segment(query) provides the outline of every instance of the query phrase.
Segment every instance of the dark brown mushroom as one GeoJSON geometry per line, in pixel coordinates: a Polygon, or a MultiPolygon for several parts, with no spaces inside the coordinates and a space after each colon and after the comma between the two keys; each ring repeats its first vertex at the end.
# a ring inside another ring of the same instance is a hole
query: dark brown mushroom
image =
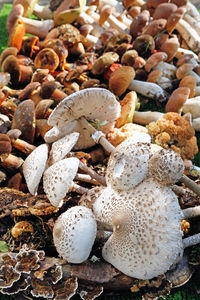
{"type": "Polygon", "coordinates": [[[36,119],[47,119],[51,112],[52,112],[52,108],[51,110],[50,107],[54,102],[53,100],[49,99],[46,99],[42,100],[37,104],[36,109],[36,119]]]}
{"type": "Polygon", "coordinates": [[[20,134],[21,136],[21,131],[18,129],[12,129],[8,131],[7,134],[11,140],[13,146],[17,149],[21,151],[27,155],[28,155],[37,147],[19,138],[20,134]]]}
{"type": "Polygon", "coordinates": [[[8,135],[6,134],[4,134],[0,133],[0,158],[2,161],[11,153],[12,149],[11,141],[8,135]]]}
{"type": "Polygon", "coordinates": [[[55,101],[60,101],[66,97],[67,95],[62,90],[58,89],[58,87],[55,81],[46,81],[48,82],[43,82],[41,86],[41,90],[40,94],[43,99],[46,99],[51,98],[57,100],[55,101]]]}
{"type": "Polygon", "coordinates": [[[39,38],[36,36],[27,36],[25,37],[24,37],[21,48],[21,51],[20,52],[25,55],[29,57],[31,57],[36,54],[39,50],[40,49],[38,45],[39,41],[39,38]]]}
{"type": "Polygon", "coordinates": [[[154,40],[152,36],[148,34],[142,34],[135,39],[133,43],[133,48],[137,51],[140,56],[146,56],[150,55],[155,48],[155,44],[154,40]]]}
{"type": "Polygon", "coordinates": [[[30,99],[34,101],[35,105],[42,99],[40,95],[41,86],[39,82],[31,82],[20,92],[18,98],[20,101],[24,101],[25,100],[30,99]]]}
{"type": "Polygon", "coordinates": [[[12,129],[16,129],[14,128],[21,130],[22,133],[21,138],[27,142],[31,144],[33,144],[34,139],[35,135],[35,105],[33,101],[31,100],[26,100],[21,103],[18,106],[14,114],[12,122],[12,129]]]}

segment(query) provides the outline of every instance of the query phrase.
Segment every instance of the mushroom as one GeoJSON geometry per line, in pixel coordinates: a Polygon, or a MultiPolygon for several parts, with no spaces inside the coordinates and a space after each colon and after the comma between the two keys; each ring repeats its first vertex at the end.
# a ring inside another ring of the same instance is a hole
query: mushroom
{"type": "Polygon", "coordinates": [[[100,25],[102,26],[106,20],[110,25],[110,26],[116,29],[120,32],[124,33],[127,29],[127,26],[123,23],[118,20],[112,13],[113,13],[113,7],[109,5],[105,5],[101,10],[99,22],[100,25]]]}
{"type": "Polygon", "coordinates": [[[45,38],[47,34],[52,28],[54,24],[54,21],[50,19],[49,20],[45,20],[39,21],[41,20],[35,20],[24,17],[23,18],[24,8],[21,4],[17,4],[13,6],[12,10],[7,19],[7,24],[6,24],[8,32],[10,32],[12,25],[13,24],[18,20],[22,21],[25,24],[26,32],[40,37],[41,38],[45,38]]]}
{"type": "Polygon", "coordinates": [[[200,96],[196,96],[198,97],[191,98],[186,100],[186,101],[183,106],[183,109],[182,110],[184,114],[189,112],[191,113],[193,118],[197,118],[200,117],[200,96]]]}
{"type": "Polygon", "coordinates": [[[70,134],[69,134],[62,138],[52,144],[51,150],[49,154],[48,163],[48,165],[51,165],[63,159],[69,153],[76,143],[79,137],[79,133],[75,132],[74,132],[70,134]]]}
{"type": "Polygon", "coordinates": [[[74,22],[79,16],[83,10],[83,9],[86,4],[86,0],[74,0],[70,1],[68,0],[64,0],[58,7],[54,13],[54,21],[56,26],[63,24],[70,23],[74,22]]]}
{"type": "Polygon", "coordinates": [[[33,195],[37,195],[37,190],[42,176],[45,169],[48,156],[48,146],[45,144],[43,144],[39,146],[29,154],[25,160],[22,167],[25,180],[30,193],[33,195]]]}
{"type": "MultiPolygon", "coordinates": [[[[182,177],[184,170],[184,164],[179,155],[163,149],[153,154],[149,161],[149,169],[151,173],[151,177],[145,176],[142,182],[134,187],[127,190],[120,190],[110,186],[104,189],[101,194],[95,201],[93,205],[93,211],[97,220],[105,229],[114,230],[111,236],[103,246],[102,253],[103,258],[125,274],[132,277],[145,280],[150,279],[164,273],[171,268],[171,266],[179,261],[182,257],[184,248],[199,242],[199,236],[196,237],[195,242],[182,239],[183,233],[181,229],[181,221],[184,217],[184,214],[180,207],[176,196],[169,186],[178,180],[182,177]]],[[[137,153],[136,152],[132,153],[132,161],[137,153]]],[[[127,169],[121,172],[127,173],[127,169]]],[[[135,168],[135,174],[138,174],[135,168]]]]}
{"type": "Polygon", "coordinates": [[[54,127],[58,131],[63,128],[66,128],[66,133],[64,134],[74,131],[80,132],[80,136],[78,141],[76,145],[76,149],[82,149],[93,146],[95,143],[93,137],[98,144],[98,142],[111,153],[113,147],[108,142],[103,135],[104,132],[106,134],[114,127],[116,119],[119,117],[120,111],[120,105],[117,101],[114,95],[109,91],[105,89],[101,88],[88,88],[72,94],[61,101],[56,107],[51,114],[48,120],[49,125],[54,127]],[[98,131],[91,125],[92,123],[98,127],[98,131]],[[93,134],[91,139],[90,134],[93,134]]]}
{"type": "Polygon", "coordinates": [[[184,104],[189,97],[190,93],[190,89],[187,87],[180,87],[174,90],[174,91],[169,98],[165,108],[166,110],[166,112],[175,112],[179,113],[184,105],[184,104]]]}
{"type": "Polygon", "coordinates": [[[35,67],[38,68],[43,69],[47,69],[51,72],[55,71],[55,70],[59,65],[59,58],[57,54],[53,49],[49,48],[45,48],[41,50],[40,50],[36,56],[34,62],[35,67]]]}
{"type": "Polygon", "coordinates": [[[133,79],[135,73],[133,68],[129,66],[122,66],[113,72],[110,78],[109,83],[109,89],[117,95],[119,96],[123,94],[126,90],[127,89],[132,90],[145,96],[157,100],[161,101],[161,102],[166,100],[166,95],[164,91],[159,85],[152,83],[133,79]]]}
{"type": "Polygon", "coordinates": [[[28,155],[37,147],[33,145],[28,143],[29,142],[24,141],[18,137],[21,135],[21,131],[18,129],[12,129],[8,131],[7,134],[10,138],[13,146],[17,149],[28,155]]]}
{"type": "Polygon", "coordinates": [[[33,101],[31,100],[26,100],[20,103],[15,111],[12,122],[12,129],[18,129],[22,132],[21,137],[22,139],[31,144],[33,144],[34,139],[35,135],[35,106],[33,101]]]}
{"type": "Polygon", "coordinates": [[[150,135],[142,132],[139,132],[134,134],[128,138],[115,148],[112,152],[109,158],[106,174],[106,178],[107,186],[111,186],[113,189],[122,190],[128,190],[139,184],[143,180],[147,174],[149,157],[150,157],[150,143],[151,139],[150,135]]]}
{"type": "Polygon", "coordinates": [[[106,52],[96,60],[95,61],[93,65],[91,70],[94,75],[98,75],[103,73],[107,68],[115,62],[119,60],[119,55],[117,53],[113,52],[106,52]]]}
{"type": "Polygon", "coordinates": [[[44,190],[49,200],[53,206],[57,207],[61,207],[63,203],[63,199],[68,192],[72,190],[74,190],[80,193],[85,193],[88,189],[79,186],[74,184],[73,181],[77,173],[79,165],[79,161],[76,157],[73,157],[69,158],[63,159],[55,163],[46,169],[43,176],[43,184],[44,190]]]}
{"type": "Polygon", "coordinates": [[[94,241],[96,237],[97,228],[96,221],[90,209],[82,206],[74,206],[59,216],[54,226],[53,231],[53,238],[56,249],[61,257],[68,261],[68,262],[77,264],[85,261],[89,257],[94,241]]]}

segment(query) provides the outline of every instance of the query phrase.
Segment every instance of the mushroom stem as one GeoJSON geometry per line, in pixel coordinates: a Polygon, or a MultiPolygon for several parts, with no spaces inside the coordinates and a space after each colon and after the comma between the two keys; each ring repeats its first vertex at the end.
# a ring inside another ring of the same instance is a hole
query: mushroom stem
{"type": "Polygon", "coordinates": [[[141,111],[135,111],[134,114],[133,118],[133,122],[136,123],[143,125],[147,125],[151,122],[156,122],[156,121],[164,116],[164,113],[153,111],[139,112],[141,111]]]}
{"type": "Polygon", "coordinates": [[[181,196],[185,195],[186,192],[185,189],[184,189],[181,187],[177,185],[173,185],[172,188],[173,191],[176,195],[181,196]]]}
{"type": "Polygon", "coordinates": [[[90,190],[89,189],[81,186],[77,184],[73,183],[70,190],[71,191],[78,192],[76,193],[82,194],[86,193],[90,190]]]}
{"type": "Polygon", "coordinates": [[[21,167],[24,162],[25,161],[21,158],[13,155],[14,154],[9,154],[7,158],[1,163],[1,166],[6,169],[17,169],[21,167]]]}
{"type": "Polygon", "coordinates": [[[128,88],[129,90],[133,90],[138,93],[149,98],[155,99],[156,100],[165,101],[167,97],[165,91],[158,85],[154,83],[141,81],[137,80],[132,80],[128,88]]]}
{"type": "Polygon", "coordinates": [[[182,211],[184,215],[184,218],[188,219],[189,218],[193,218],[199,216],[200,216],[200,206],[195,206],[197,207],[186,208],[188,209],[183,209],[182,211]]]}
{"type": "Polygon", "coordinates": [[[36,146],[29,143],[20,139],[16,139],[13,143],[13,146],[17,149],[21,151],[27,155],[29,155],[36,147],[36,146]]]}
{"type": "Polygon", "coordinates": [[[183,247],[186,248],[197,244],[200,243],[200,233],[199,233],[197,234],[196,234],[192,236],[188,237],[184,239],[183,240],[183,247]]]}
{"type": "Polygon", "coordinates": [[[181,182],[185,184],[185,186],[186,186],[199,196],[200,196],[200,186],[192,180],[185,175],[183,175],[180,180],[181,182]]]}
{"type": "Polygon", "coordinates": [[[98,174],[93,170],[86,165],[84,164],[80,161],[79,166],[80,169],[89,175],[98,182],[104,186],[106,186],[106,182],[105,177],[98,174]]]}
{"type": "Polygon", "coordinates": [[[110,153],[116,148],[106,139],[104,135],[101,131],[97,131],[84,117],[81,117],[79,120],[83,127],[84,128],[88,130],[91,135],[91,136],[96,143],[100,143],[105,150],[110,153]]]}
{"type": "Polygon", "coordinates": [[[189,23],[186,20],[180,19],[176,26],[176,30],[180,33],[182,37],[186,42],[189,47],[195,52],[198,53],[200,50],[200,37],[195,29],[191,27],[189,23]]]}
{"type": "Polygon", "coordinates": [[[184,18],[191,26],[193,28],[197,31],[198,34],[200,34],[200,21],[198,21],[193,17],[190,15],[186,13],[184,16],[184,18]]]}
{"type": "Polygon", "coordinates": [[[30,19],[28,18],[21,17],[22,21],[25,23],[26,31],[26,32],[37,36],[41,38],[45,38],[50,30],[52,29],[54,25],[54,21],[52,20],[45,20],[43,21],[30,19]]]}
{"type": "Polygon", "coordinates": [[[100,184],[97,180],[93,179],[90,175],[86,174],[83,174],[79,173],[75,176],[75,180],[78,180],[84,182],[90,183],[95,185],[99,185],[100,184]]]}
{"type": "Polygon", "coordinates": [[[47,19],[53,19],[53,13],[51,9],[50,9],[48,5],[44,6],[40,5],[36,3],[34,7],[33,14],[39,18],[40,19],[46,20],[47,19]]]}

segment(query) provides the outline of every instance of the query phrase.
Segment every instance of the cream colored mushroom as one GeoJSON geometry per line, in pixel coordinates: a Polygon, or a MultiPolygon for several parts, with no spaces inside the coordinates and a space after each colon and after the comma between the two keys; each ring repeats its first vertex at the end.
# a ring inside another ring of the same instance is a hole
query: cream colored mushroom
{"type": "Polygon", "coordinates": [[[53,239],[56,249],[60,256],[68,262],[78,264],[84,262],[89,257],[94,241],[96,237],[97,228],[96,221],[90,209],[82,206],[75,206],[68,209],[67,211],[60,215],[55,224],[53,230],[53,239]]]}

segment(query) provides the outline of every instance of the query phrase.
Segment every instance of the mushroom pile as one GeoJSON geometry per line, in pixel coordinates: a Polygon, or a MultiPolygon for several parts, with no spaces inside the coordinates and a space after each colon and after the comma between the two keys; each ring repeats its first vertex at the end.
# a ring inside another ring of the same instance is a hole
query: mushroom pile
{"type": "MultiPolygon", "coordinates": [[[[98,1],[72,0],[50,1],[50,5],[42,6],[32,0],[15,0],[6,22],[6,29],[9,35],[8,46],[0,55],[0,192],[2,204],[0,208],[0,225],[9,222],[0,233],[0,240],[5,241],[11,253],[0,261],[0,292],[11,295],[20,291],[21,281],[25,279],[27,289],[33,296],[60,299],[60,290],[69,291],[68,300],[77,290],[82,299],[93,299],[115,282],[116,276],[125,278],[136,289],[136,279],[144,283],[164,276],[167,284],[184,261],[184,266],[188,266],[188,254],[192,246],[200,243],[199,223],[200,169],[194,162],[198,151],[198,142],[200,127],[200,13],[189,0],[171,1],[145,0],[102,0],[98,1]],[[16,269],[20,263],[14,263],[12,258],[28,257],[33,253],[37,260],[35,265],[30,267],[30,272],[16,269]],[[109,269],[106,279],[102,279],[99,273],[101,269],[98,265],[109,269]],[[90,284],[94,283],[90,289],[85,287],[83,273],[88,274],[90,284]],[[51,285],[50,292],[46,291],[45,285],[51,285]],[[55,281],[48,275],[55,272],[55,281]],[[6,283],[6,273],[11,282],[6,283]],[[31,14],[39,19],[30,19],[31,14]],[[83,267],[86,272],[77,269],[83,267]],[[13,254],[21,249],[20,254],[13,254]],[[12,279],[11,270],[15,272],[12,279]]],[[[188,280],[193,271],[188,267],[188,280]]],[[[123,280],[117,284],[119,290],[123,280]]]]}

